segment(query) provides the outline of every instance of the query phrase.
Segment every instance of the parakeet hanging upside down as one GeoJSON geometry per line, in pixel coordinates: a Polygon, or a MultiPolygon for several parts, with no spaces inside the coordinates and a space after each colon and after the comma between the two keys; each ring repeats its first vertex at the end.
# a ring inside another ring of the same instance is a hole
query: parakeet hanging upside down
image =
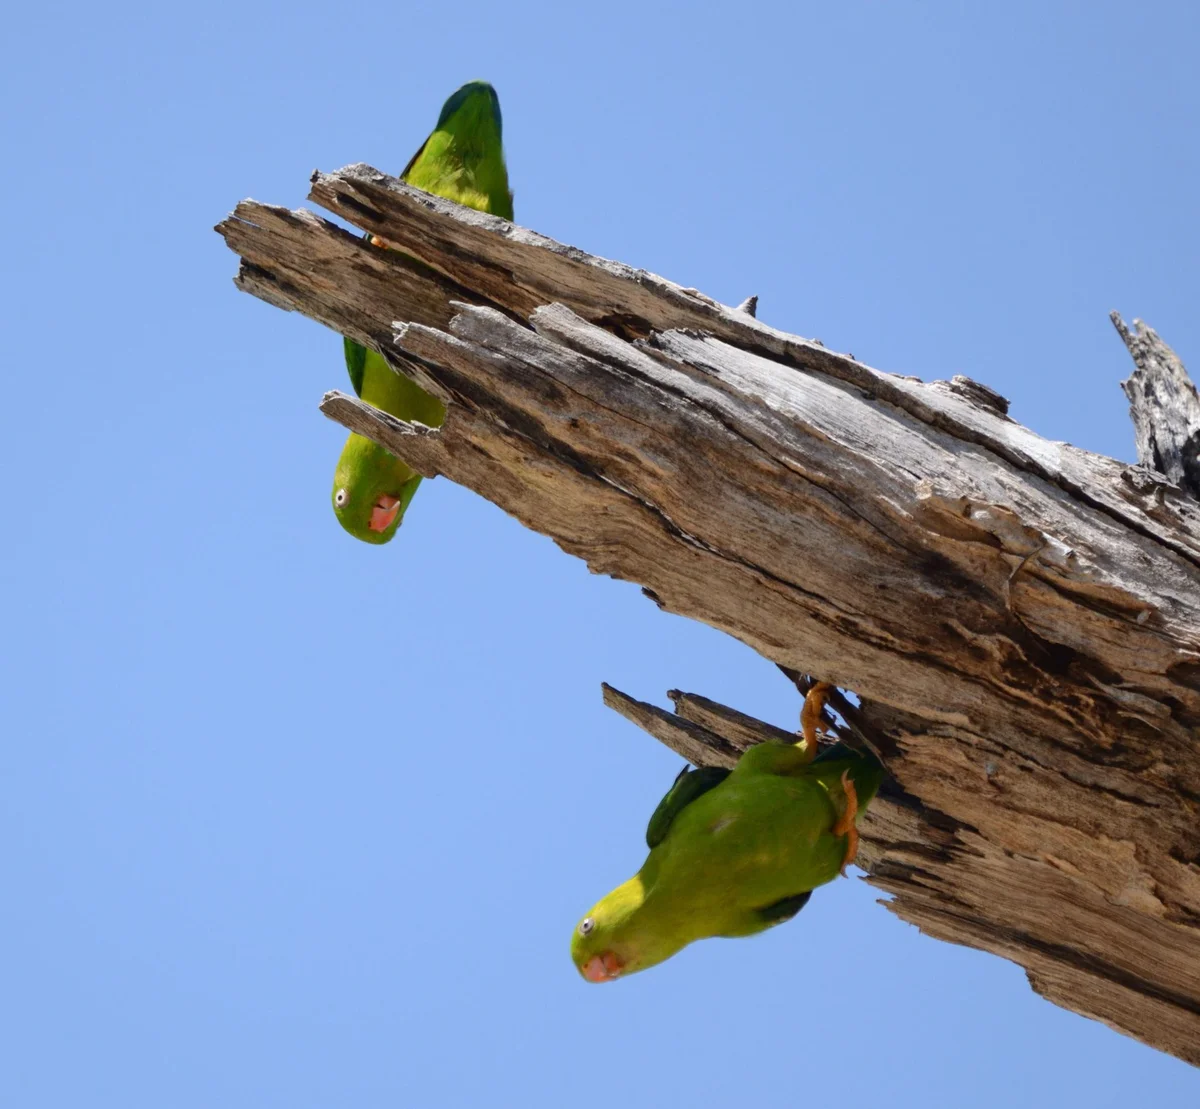
{"type": "MultiPolygon", "coordinates": [[[[401,179],[413,186],[473,208],[512,220],[513,210],[502,146],[502,118],[497,96],[491,85],[477,80],[462,86],[445,102],[435,128],[401,174],[401,179]]],[[[386,543],[394,536],[422,477],[395,456],[365,437],[351,433],[337,465],[332,496],[334,511],[340,523],[352,535],[370,543],[386,543]]],[[[349,339],[344,339],[345,360],[354,391],[366,402],[404,420],[439,428],[445,417],[444,404],[407,377],[392,370],[380,355],[349,339]]],[[[386,243],[373,238],[376,246],[387,247],[386,243]]]]}
{"type": "Polygon", "coordinates": [[[746,750],[733,770],[708,768],[681,773],[650,819],[646,837],[650,853],[638,874],[600,900],[578,924],[572,939],[572,958],[583,978],[593,982],[607,981],[658,964],[702,937],[747,937],[790,919],[806,904],[813,889],[834,879],[853,859],[857,849],[856,818],[874,796],[884,776],[880,762],[840,744],[816,756],[816,727],[829,687],[821,683],[809,692],[801,718],[806,739],[794,745],[766,742],[746,750]]]}

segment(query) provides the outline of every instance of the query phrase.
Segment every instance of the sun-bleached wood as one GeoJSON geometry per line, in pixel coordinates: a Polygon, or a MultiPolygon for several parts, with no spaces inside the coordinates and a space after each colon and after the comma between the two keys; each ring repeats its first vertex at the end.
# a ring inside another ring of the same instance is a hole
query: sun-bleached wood
{"type": "MultiPolygon", "coordinates": [[[[314,215],[245,201],[219,229],[242,259],[239,287],[372,346],[450,404],[440,432],[406,424],[337,392],[322,401],[325,414],[378,441],[428,475],[441,474],[474,489],[600,572],[640,583],[660,606],[724,629],[776,663],[852,690],[892,777],[863,857],[894,912],[931,934],[1016,960],[1044,996],[1200,1064],[1200,508],[1167,477],[1044,439],[1008,418],[1004,398],[969,379],[930,383],[889,375],[666,281],[414,190],[363,165],[314,176],[312,199],[400,249],[386,252],[314,215]]],[[[735,758],[753,729],[687,695],[670,714],[606,690],[606,698],[690,759],[735,758]]]]}
{"type": "Polygon", "coordinates": [[[1200,495],[1200,397],[1181,360],[1153,329],[1135,318],[1131,329],[1115,311],[1110,317],[1135,362],[1135,370],[1122,386],[1130,404],[1139,462],[1151,470],[1161,472],[1172,482],[1185,488],[1193,495],[1200,495]]]}

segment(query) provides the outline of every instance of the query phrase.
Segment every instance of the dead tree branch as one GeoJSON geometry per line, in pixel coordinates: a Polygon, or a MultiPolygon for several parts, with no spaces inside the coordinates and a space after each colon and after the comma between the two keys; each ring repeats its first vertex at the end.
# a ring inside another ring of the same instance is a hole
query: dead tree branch
{"type": "Polygon", "coordinates": [[[1113,312],[1110,317],[1135,362],[1135,370],[1121,386],[1130,402],[1130,414],[1133,421],[1139,462],[1146,468],[1164,474],[1171,483],[1182,486],[1194,496],[1200,496],[1200,398],[1181,361],[1151,328],[1135,318],[1133,329],[1129,328],[1117,313],[1113,312]]]}
{"type": "MultiPolygon", "coordinates": [[[[479,492],[601,573],[641,583],[660,606],[723,629],[781,666],[835,683],[862,698],[855,726],[883,751],[893,781],[868,829],[870,881],[895,896],[889,907],[933,936],[998,953],[1023,965],[1039,993],[1200,1064],[1200,505],[1168,479],[1040,437],[1006,417],[1003,397],[966,379],[929,383],[885,374],[650,274],[592,256],[409,188],[363,165],[313,177],[312,200],[400,249],[386,252],[316,216],[245,201],[219,229],[242,260],[239,287],[376,348],[450,404],[441,432],[405,424],[337,392],[321,403],[330,417],[377,440],[427,475],[442,474],[479,492]]],[[[712,702],[681,694],[674,714],[606,689],[607,702],[692,761],[729,764],[748,743],[778,732],[712,702]]]]}

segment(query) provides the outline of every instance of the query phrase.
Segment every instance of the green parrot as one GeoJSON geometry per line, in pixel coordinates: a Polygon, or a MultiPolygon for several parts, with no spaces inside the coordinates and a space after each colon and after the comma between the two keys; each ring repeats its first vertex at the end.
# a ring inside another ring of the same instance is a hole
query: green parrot
{"type": "MultiPolygon", "coordinates": [[[[435,128],[401,174],[402,181],[460,204],[512,220],[513,208],[502,145],[502,119],[498,98],[490,83],[475,81],[463,85],[445,102],[435,128]]],[[[420,475],[380,446],[365,437],[351,433],[336,467],[332,496],[333,508],[340,523],[351,535],[367,542],[381,544],[392,539],[421,480],[420,475]]],[[[407,421],[440,428],[445,418],[445,405],[404,375],[393,371],[380,354],[346,338],[344,342],[345,359],[353,389],[365,402],[407,421]]],[[[374,245],[387,248],[387,243],[373,236],[374,245]]]]}
{"type": "Polygon", "coordinates": [[[650,852],[639,873],[599,901],[578,924],[572,938],[572,958],[581,975],[590,982],[607,981],[645,969],[667,959],[695,940],[716,936],[737,937],[753,935],[794,917],[807,902],[813,889],[834,879],[856,856],[858,837],[854,821],[876,794],[884,774],[881,763],[840,743],[816,756],[816,730],[829,686],[819,682],[807,695],[802,720],[805,739],[794,745],[767,741],[745,751],[734,769],[708,768],[682,772],[651,817],[645,836],[650,852]]]}

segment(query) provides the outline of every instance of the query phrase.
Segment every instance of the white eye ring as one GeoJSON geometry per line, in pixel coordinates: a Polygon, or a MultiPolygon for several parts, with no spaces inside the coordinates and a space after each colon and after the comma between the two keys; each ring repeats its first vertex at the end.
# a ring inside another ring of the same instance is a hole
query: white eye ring
{"type": "Polygon", "coordinates": [[[335,495],[335,505],[340,508],[345,506],[349,499],[347,491],[345,488],[340,488],[335,495]]]}
{"type": "Polygon", "coordinates": [[[594,929],[594,920],[590,917],[585,917],[580,923],[578,927],[578,931],[581,936],[586,936],[594,929]]]}

